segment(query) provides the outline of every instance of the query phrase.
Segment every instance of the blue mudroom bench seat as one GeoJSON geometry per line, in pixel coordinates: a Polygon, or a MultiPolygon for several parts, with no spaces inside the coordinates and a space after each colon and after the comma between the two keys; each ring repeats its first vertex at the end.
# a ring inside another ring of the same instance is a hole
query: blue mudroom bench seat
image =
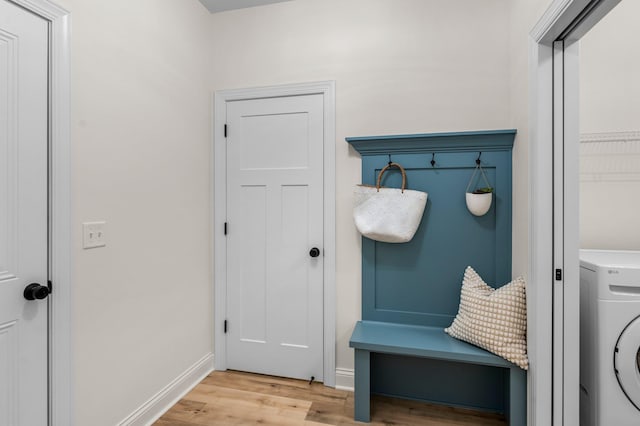
{"type": "Polygon", "coordinates": [[[446,334],[441,327],[422,326],[374,321],[358,321],[354,329],[349,344],[355,351],[355,420],[366,422],[370,421],[371,353],[389,354],[452,362],[472,364],[502,368],[504,370],[507,390],[505,405],[505,415],[512,426],[526,426],[526,372],[508,361],[473,345],[455,339],[446,334]]]}

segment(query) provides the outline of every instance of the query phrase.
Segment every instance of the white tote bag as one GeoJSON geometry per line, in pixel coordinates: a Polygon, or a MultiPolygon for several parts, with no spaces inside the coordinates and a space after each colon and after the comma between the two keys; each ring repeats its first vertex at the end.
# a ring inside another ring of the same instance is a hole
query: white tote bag
{"type": "Polygon", "coordinates": [[[403,167],[396,163],[390,163],[379,172],[376,186],[358,185],[354,192],[354,218],[356,227],[363,236],[377,241],[391,243],[405,243],[412,239],[421,221],[426,203],[428,194],[424,192],[406,189],[406,173],[403,167]],[[382,175],[391,167],[398,167],[402,174],[402,188],[384,188],[380,186],[382,175]]]}

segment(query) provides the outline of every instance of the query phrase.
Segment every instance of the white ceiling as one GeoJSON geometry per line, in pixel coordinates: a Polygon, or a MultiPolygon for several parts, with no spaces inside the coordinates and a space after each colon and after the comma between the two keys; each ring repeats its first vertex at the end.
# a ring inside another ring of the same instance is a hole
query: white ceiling
{"type": "Polygon", "coordinates": [[[246,8],[281,2],[288,1],[292,0],[198,0],[212,13],[220,12],[229,10],[246,8]]]}

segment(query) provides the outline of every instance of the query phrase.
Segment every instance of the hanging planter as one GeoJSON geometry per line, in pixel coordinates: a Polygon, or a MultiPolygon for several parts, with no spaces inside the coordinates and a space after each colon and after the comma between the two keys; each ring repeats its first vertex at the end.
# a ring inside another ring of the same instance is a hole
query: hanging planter
{"type": "Polygon", "coordinates": [[[488,212],[491,206],[493,197],[493,188],[489,182],[481,165],[480,155],[476,161],[476,166],[467,187],[465,197],[468,210],[475,216],[483,216],[488,212]],[[483,177],[486,186],[478,188],[470,192],[472,184],[476,178],[476,175],[483,177]]]}
{"type": "Polygon", "coordinates": [[[492,202],[492,192],[480,193],[472,192],[474,193],[466,193],[466,204],[468,209],[473,215],[478,216],[482,216],[486,214],[489,210],[491,206],[492,202]]]}

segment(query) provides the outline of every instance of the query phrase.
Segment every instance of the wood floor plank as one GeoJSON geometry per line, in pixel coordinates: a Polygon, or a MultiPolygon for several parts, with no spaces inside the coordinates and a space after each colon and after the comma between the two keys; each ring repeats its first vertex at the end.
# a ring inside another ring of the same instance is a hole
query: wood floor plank
{"type": "Polygon", "coordinates": [[[213,384],[217,386],[238,389],[279,396],[306,399],[313,402],[329,402],[337,400],[344,400],[349,392],[329,388],[320,383],[314,383],[310,385],[307,381],[296,380],[239,372],[214,372],[209,376],[203,380],[202,384],[213,384]]]}
{"type": "Polygon", "coordinates": [[[500,415],[441,405],[426,403],[418,403],[414,401],[385,397],[375,395],[372,398],[372,418],[383,418],[388,417],[394,420],[408,421],[412,421],[416,418],[424,419],[425,423],[431,421],[439,425],[472,425],[476,426],[505,425],[504,417],[500,415]]]}
{"type": "Polygon", "coordinates": [[[163,416],[154,423],[153,426],[195,426],[194,423],[190,422],[186,422],[169,418],[165,416],[163,416]]]}
{"type": "Polygon", "coordinates": [[[192,423],[184,422],[166,418],[162,416],[162,418],[155,422],[153,426],[194,426],[194,424],[192,423]]]}
{"type": "Polygon", "coordinates": [[[187,423],[193,419],[195,415],[196,415],[203,410],[206,404],[203,402],[199,402],[186,399],[182,399],[172,407],[172,409],[168,412],[167,412],[163,418],[169,419],[177,422],[181,421],[187,423]]]}
{"type": "Polygon", "coordinates": [[[238,412],[245,416],[254,413],[260,413],[262,417],[280,416],[299,421],[304,420],[311,405],[311,402],[303,400],[269,395],[253,392],[235,390],[208,385],[200,385],[193,391],[188,394],[185,398],[193,401],[206,402],[206,413],[201,413],[195,418],[206,418],[209,416],[208,412],[214,409],[220,412],[226,412],[230,406],[231,412],[238,412]]]}
{"type": "MultiPolygon", "coordinates": [[[[279,426],[352,426],[365,424],[353,420],[354,404],[353,393],[326,387],[319,383],[310,384],[304,381],[231,371],[213,372],[156,422],[154,426],[209,426],[213,425],[230,426],[256,425],[279,426]]],[[[373,396],[371,426],[505,426],[504,416],[419,402],[378,396],[373,396]]]]}
{"type": "Polygon", "coordinates": [[[346,401],[341,403],[335,402],[313,402],[310,407],[305,420],[331,425],[336,425],[345,419],[352,417],[353,413],[353,409],[349,410],[346,406],[346,401]]]}
{"type": "Polygon", "coordinates": [[[192,425],[204,426],[215,425],[247,425],[286,426],[297,426],[305,423],[304,413],[301,415],[293,415],[289,412],[280,411],[271,407],[262,407],[250,409],[240,409],[236,406],[229,405],[224,402],[215,401],[206,405],[204,409],[194,416],[190,421],[192,425]]]}
{"type": "Polygon", "coordinates": [[[294,398],[251,391],[234,389],[212,385],[201,384],[185,396],[185,399],[206,403],[225,400],[230,404],[239,404],[246,407],[257,406],[267,406],[287,410],[302,411],[306,412],[312,403],[304,398],[294,398]]]}

